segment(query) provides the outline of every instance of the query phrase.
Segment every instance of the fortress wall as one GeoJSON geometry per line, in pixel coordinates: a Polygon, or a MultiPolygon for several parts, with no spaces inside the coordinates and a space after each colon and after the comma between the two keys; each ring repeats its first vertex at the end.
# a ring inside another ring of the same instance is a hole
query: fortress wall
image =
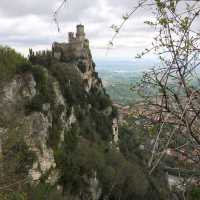
{"type": "Polygon", "coordinates": [[[83,48],[84,47],[83,42],[79,41],[75,41],[71,43],[70,44],[72,49],[76,49],[79,50],[83,48]]]}

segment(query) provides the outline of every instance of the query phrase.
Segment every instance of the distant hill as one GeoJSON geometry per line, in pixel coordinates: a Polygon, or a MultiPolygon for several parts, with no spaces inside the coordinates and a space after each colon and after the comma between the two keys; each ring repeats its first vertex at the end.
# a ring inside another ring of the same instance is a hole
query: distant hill
{"type": "Polygon", "coordinates": [[[107,93],[109,94],[111,98],[114,102],[119,103],[123,105],[127,105],[134,103],[139,100],[139,97],[136,92],[133,91],[133,85],[134,85],[140,80],[141,76],[140,74],[135,75],[127,73],[119,72],[108,72],[104,71],[99,73],[102,78],[103,84],[106,89],[107,93]]]}
{"type": "Polygon", "coordinates": [[[132,104],[139,100],[139,95],[138,97],[137,93],[132,90],[132,86],[136,84],[141,78],[144,71],[148,70],[151,66],[146,63],[148,62],[142,62],[142,63],[138,61],[124,60],[115,61],[113,60],[97,60],[97,68],[96,68],[99,73],[100,77],[102,78],[103,84],[111,98],[114,102],[119,103],[123,105],[132,104]]]}

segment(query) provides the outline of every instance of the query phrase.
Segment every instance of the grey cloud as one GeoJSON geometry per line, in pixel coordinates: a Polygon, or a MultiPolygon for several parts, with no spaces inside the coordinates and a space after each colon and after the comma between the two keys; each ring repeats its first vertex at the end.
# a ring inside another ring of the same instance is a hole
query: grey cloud
{"type": "Polygon", "coordinates": [[[24,16],[32,14],[39,15],[44,15],[52,12],[52,9],[57,1],[55,0],[31,0],[33,1],[27,0],[21,0],[11,1],[13,2],[6,0],[1,0],[0,10],[1,14],[7,17],[15,17],[24,16]]]}
{"type": "MultiPolygon", "coordinates": [[[[124,13],[134,6],[135,1],[131,0],[69,0],[70,2],[58,13],[58,18],[61,28],[61,33],[57,33],[57,29],[53,21],[53,12],[59,5],[62,0],[13,0],[12,2],[8,0],[0,0],[0,22],[1,26],[0,35],[0,39],[1,43],[8,44],[12,46],[20,46],[26,48],[37,45],[40,46],[50,46],[53,41],[62,41],[67,39],[67,32],[73,30],[77,23],[82,23],[86,25],[86,30],[87,36],[90,40],[93,49],[98,48],[104,50],[106,45],[111,38],[113,33],[110,27],[113,24],[120,24],[122,15],[124,13]]],[[[132,41],[131,39],[137,38],[142,46],[142,37],[145,37],[145,32],[152,32],[152,31],[143,26],[142,17],[148,13],[139,13],[141,12],[135,14],[125,26],[122,31],[119,38],[117,39],[123,43],[124,39],[132,41]]],[[[116,48],[123,48],[119,44],[116,48]]]]}
{"type": "Polygon", "coordinates": [[[3,42],[4,40],[4,43],[11,44],[16,44],[21,45],[19,44],[26,46],[38,44],[43,45],[51,44],[49,43],[53,41],[52,40],[50,37],[37,37],[23,36],[25,35],[18,36],[10,35],[0,34],[0,37],[3,42]]]}
{"type": "MultiPolygon", "coordinates": [[[[63,0],[20,0],[12,1],[12,3],[9,2],[11,1],[5,0],[1,0],[0,11],[1,16],[10,17],[18,17],[30,15],[36,15],[42,17],[48,17],[52,15],[53,15],[53,13],[59,6],[62,1],[63,0]]],[[[69,0],[69,4],[68,2],[59,13],[60,19],[66,21],[68,21],[79,20],[79,19],[84,11],[93,6],[94,7],[98,7],[98,1],[85,0],[83,1],[77,0],[71,1],[73,0],[69,0]]]]}

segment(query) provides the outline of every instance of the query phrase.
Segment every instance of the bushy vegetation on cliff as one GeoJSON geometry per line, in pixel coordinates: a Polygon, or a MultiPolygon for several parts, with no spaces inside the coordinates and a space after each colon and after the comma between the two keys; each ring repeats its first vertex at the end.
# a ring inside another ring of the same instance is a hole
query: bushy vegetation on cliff
{"type": "Polygon", "coordinates": [[[12,48],[0,46],[0,80],[6,80],[14,76],[17,71],[17,69],[19,65],[27,63],[27,61],[24,57],[19,54],[14,51],[16,50],[10,49],[12,48]]]}
{"type": "MultiPolygon", "coordinates": [[[[101,198],[116,199],[123,196],[123,200],[127,200],[131,198],[144,199],[151,194],[150,199],[155,200],[158,193],[147,177],[144,166],[136,160],[130,160],[122,153],[116,150],[115,146],[110,143],[112,139],[112,120],[117,114],[113,108],[112,103],[106,93],[101,93],[97,90],[93,90],[89,93],[85,92],[82,80],[75,69],[77,63],[64,63],[56,61],[51,58],[51,62],[43,61],[51,64],[43,66],[35,60],[33,63],[19,55],[12,50],[9,50],[14,58],[12,63],[6,63],[4,68],[12,66],[12,76],[8,73],[4,73],[4,77],[8,80],[17,74],[22,77],[27,73],[31,73],[36,81],[36,94],[32,100],[26,104],[26,115],[36,112],[40,112],[47,116],[43,109],[44,104],[49,103],[52,115],[52,125],[49,131],[48,145],[53,149],[59,175],[58,181],[53,187],[46,182],[46,174],[41,178],[40,183],[35,186],[19,182],[19,188],[10,187],[20,192],[15,194],[11,191],[5,192],[5,190],[0,190],[1,199],[25,200],[29,199],[38,200],[60,198],[64,195],[68,197],[67,195],[84,195],[84,198],[90,194],[89,188],[91,179],[97,178],[102,191],[101,198]],[[60,116],[64,109],[62,106],[56,107],[54,101],[55,95],[52,89],[54,80],[58,82],[67,107],[65,121],[69,117],[73,107],[76,118],[76,122],[72,126],[65,129],[64,141],[60,142],[61,126],[60,116]],[[56,190],[56,184],[61,185],[63,189],[61,193],[56,190]],[[104,112],[108,108],[109,114],[104,112]]],[[[33,163],[35,158],[28,146],[24,144],[23,138],[25,131],[18,129],[17,135],[13,133],[9,136],[13,139],[8,148],[9,155],[14,159],[10,159],[10,165],[16,178],[14,181],[18,181],[19,169],[23,176],[27,176],[28,170],[33,163]],[[15,151],[16,157],[12,156],[15,151]],[[15,161],[15,165],[11,164],[15,161]]],[[[8,48],[2,48],[2,51],[8,51],[8,48]]],[[[159,196],[160,199],[165,198],[159,196]]],[[[0,79],[1,84],[3,79],[0,79]]]]}

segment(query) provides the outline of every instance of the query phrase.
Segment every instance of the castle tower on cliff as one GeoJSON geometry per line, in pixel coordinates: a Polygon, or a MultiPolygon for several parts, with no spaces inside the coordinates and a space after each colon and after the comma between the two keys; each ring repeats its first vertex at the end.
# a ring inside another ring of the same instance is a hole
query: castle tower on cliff
{"type": "Polygon", "coordinates": [[[84,41],[85,39],[85,37],[84,26],[80,24],[81,25],[77,25],[77,28],[76,39],[80,41],[84,41]]]}
{"type": "Polygon", "coordinates": [[[84,42],[85,40],[85,36],[84,27],[81,23],[80,25],[77,25],[76,30],[76,37],[75,37],[73,32],[69,32],[68,35],[68,41],[69,43],[78,42],[84,42]]]}
{"type": "Polygon", "coordinates": [[[89,48],[89,41],[90,40],[86,39],[85,34],[84,25],[80,24],[76,26],[76,34],[73,33],[75,32],[69,32],[68,35],[68,43],[57,43],[55,42],[52,47],[53,54],[55,58],[59,59],[64,58],[65,60],[69,58],[69,59],[72,58],[83,57],[84,55],[84,48],[89,48]]]}

